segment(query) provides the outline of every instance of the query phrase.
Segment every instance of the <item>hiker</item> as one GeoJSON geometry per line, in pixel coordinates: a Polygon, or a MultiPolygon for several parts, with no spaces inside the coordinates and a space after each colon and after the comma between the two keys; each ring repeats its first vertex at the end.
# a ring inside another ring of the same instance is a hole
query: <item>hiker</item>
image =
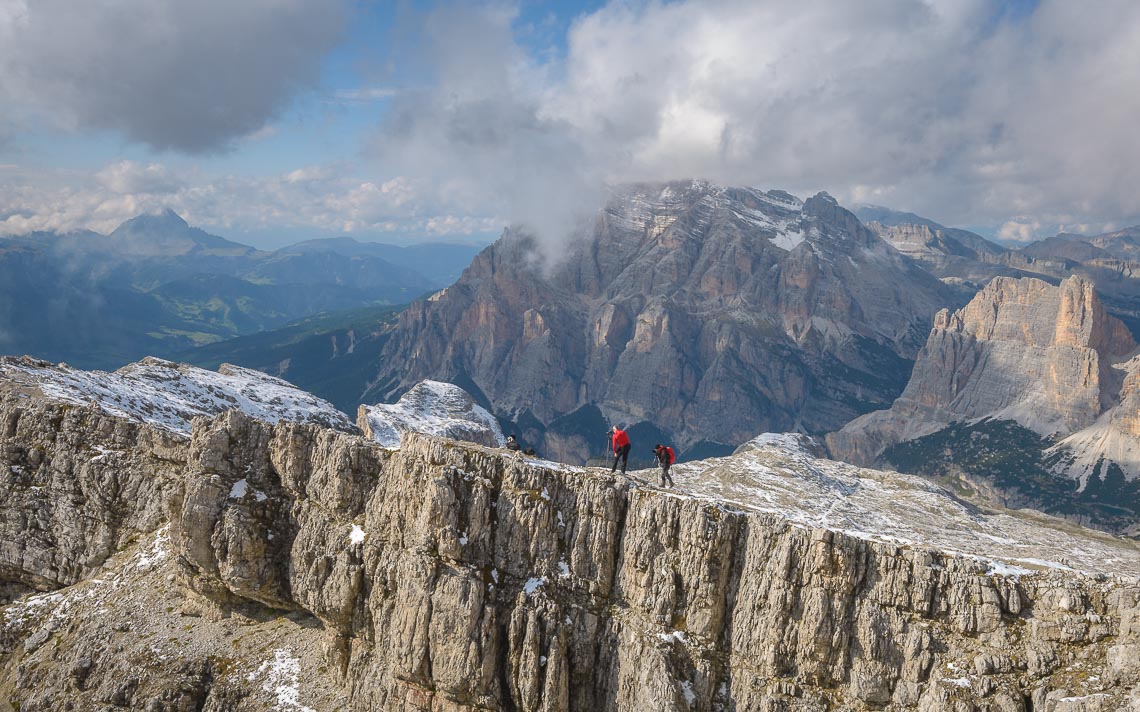
{"type": "Polygon", "coordinates": [[[611,473],[615,472],[620,459],[622,475],[626,473],[628,461],[628,457],[631,447],[630,441],[628,435],[615,424],[612,429],[611,443],[614,454],[614,462],[611,468],[611,473]]]}
{"type": "Polygon", "coordinates": [[[665,488],[668,479],[668,486],[674,486],[674,482],[669,472],[670,467],[675,461],[675,454],[672,448],[659,443],[655,447],[653,452],[661,468],[661,486],[665,488]]]}
{"type": "Polygon", "coordinates": [[[529,456],[527,457],[537,458],[537,454],[533,447],[527,447],[524,452],[524,455],[529,456]]]}
{"type": "Polygon", "coordinates": [[[506,449],[513,451],[520,451],[521,447],[513,434],[508,436],[505,445],[506,449]]]}

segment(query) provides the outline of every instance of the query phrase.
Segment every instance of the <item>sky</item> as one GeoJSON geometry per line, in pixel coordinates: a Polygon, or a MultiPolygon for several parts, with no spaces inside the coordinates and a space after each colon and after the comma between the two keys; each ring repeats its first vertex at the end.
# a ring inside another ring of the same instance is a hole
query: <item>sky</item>
{"type": "Polygon", "coordinates": [[[199,227],[261,247],[338,234],[392,242],[493,240],[507,224],[525,225],[554,244],[603,203],[607,187],[624,182],[698,178],[724,184],[783,189],[804,197],[824,189],[849,206],[864,203],[889,206],[1009,241],[1031,241],[1061,232],[1098,233],[1140,223],[1140,4],[1130,0],[1077,3],[1066,0],[828,0],[752,0],[437,2],[306,0],[0,0],[0,233],[85,229],[107,232],[134,215],[171,208],[199,227]]]}

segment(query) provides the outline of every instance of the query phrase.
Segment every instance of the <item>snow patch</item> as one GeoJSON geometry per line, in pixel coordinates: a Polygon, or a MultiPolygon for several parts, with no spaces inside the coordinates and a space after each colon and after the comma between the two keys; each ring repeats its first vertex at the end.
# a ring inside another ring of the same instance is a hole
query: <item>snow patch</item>
{"type": "Polygon", "coordinates": [[[93,449],[97,451],[99,454],[89,459],[89,462],[96,462],[101,461],[111,455],[119,455],[123,454],[123,451],[110,450],[110,449],[97,445],[92,445],[93,449]]]}
{"type": "Polygon", "coordinates": [[[248,488],[248,484],[247,479],[243,478],[235,482],[230,491],[229,496],[228,494],[229,499],[241,499],[247,494],[248,488]]]}
{"type": "Polygon", "coordinates": [[[524,593],[528,596],[533,594],[542,586],[547,582],[544,577],[532,577],[524,584],[523,589],[524,593]]]}
{"type": "MultiPolygon", "coordinates": [[[[158,427],[182,435],[189,435],[191,419],[198,416],[214,416],[229,410],[237,409],[257,419],[273,423],[282,420],[315,423],[343,430],[352,430],[353,426],[346,416],[329,403],[286,382],[257,371],[224,364],[215,372],[150,357],[112,372],[86,371],[23,359],[0,358],[0,378],[35,387],[49,398],[82,406],[93,403],[105,413],[158,427]]],[[[101,457],[113,453],[98,448],[101,457]]]]}
{"type": "Polygon", "coordinates": [[[506,441],[496,419],[487,410],[476,404],[471,396],[461,388],[452,384],[425,380],[406,393],[397,403],[361,407],[372,439],[386,447],[399,448],[403,432],[414,432],[460,440],[465,440],[488,446],[502,447],[506,441]]]}
{"type": "Polygon", "coordinates": [[[300,659],[289,650],[279,649],[275,651],[273,660],[264,662],[256,671],[247,675],[247,681],[252,682],[264,674],[265,680],[261,688],[274,696],[275,703],[272,709],[285,711],[292,710],[299,712],[315,712],[317,711],[300,703],[300,659]]]}
{"type": "Polygon", "coordinates": [[[803,242],[805,238],[803,232],[796,230],[789,230],[777,233],[771,240],[772,244],[784,250],[790,251],[803,242]]]}
{"type": "Polygon", "coordinates": [[[357,524],[353,524],[349,536],[349,540],[351,544],[359,544],[364,541],[366,534],[362,528],[357,524]]]}
{"type": "Polygon", "coordinates": [[[687,704],[691,708],[696,703],[697,697],[693,689],[692,681],[684,680],[686,681],[681,681],[679,685],[687,704]]]}

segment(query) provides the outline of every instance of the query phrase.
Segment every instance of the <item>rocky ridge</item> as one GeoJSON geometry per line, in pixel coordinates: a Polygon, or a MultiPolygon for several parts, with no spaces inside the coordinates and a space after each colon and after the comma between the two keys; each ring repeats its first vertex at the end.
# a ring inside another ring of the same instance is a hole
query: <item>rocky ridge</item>
{"type": "Polygon", "coordinates": [[[183,435],[189,435],[191,419],[204,415],[214,415],[235,408],[271,423],[283,419],[315,423],[342,430],[353,430],[353,425],[346,415],[327,402],[295,387],[290,383],[254,370],[223,363],[217,372],[150,357],[112,372],[86,371],[29,358],[0,357],[0,395],[12,391],[39,394],[51,400],[78,405],[93,403],[103,412],[183,435]]]}
{"type": "MultiPolygon", "coordinates": [[[[1026,513],[989,514],[963,504],[920,479],[821,460],[799,439],[761,437],[733,456],[677,466],[678,489],[666,492],[641,481],[410,433],[396,451],[349,433],[308,424],[260,422],[238,412],[194,420],[191,438],[84,406],[10,393],[0,404],[0,473],[7,472],[0,521],[19,519],[26,510],[11,494],[66,501],[66,487],[95,487],[116,478],[107,491],[84,490],[81,505],[118,512],[122,522],[118,553],[77,574],[69,587],[20,599],[0,612],[0,705],[22,710],[132,708],[160,710],[374,709],[528,710],[747,709],[1091,710],[1140,708],[1134,689],[1140,678],[1140,552],[1134,544],[1026,513]],[[92,461],[91,453],[113,446],[131,454],[92,461]],[[151,487],[145,497],[128,494],[142,482],[151,487]]],[[[47,591],[68,582],[44,575],[45,561],[1,551],[5,581],[20,570],[24,585],[47,591]]],[[[58,515],[9,535],[24,542],[67,538],[78,518],[58,515]]],[[[71,556],[90,563],[92,553],[79,546],[71,556]]]]}
{"type": "Polygon", "coordinates": [[[609,422],[646,425],[686,450],[703,443],[719,444],[722,452],[764,430],[822,432],[835,429],[860,413],[886,406],[902,391],[905,375],[937,308],[957,303],[954,292],[886,244],[824,192],[805,201],[783,192],[721,187],[696,181],[619,187],[589,229],[552,256],[527,234],[512,230],[478,256],[457,283],[404,311],[384,348],[371,396],[388,401],[425,378],[454,382],[493,406],[495,414],[517,422],[525,439],[562,460],[582,461],[609,422]]]}
{"type": "Polygon", "coordinates": [[[452,384],[426,380],[412,388],[394,404],[364,405],[359,407],[357,424],[367,437],[387,447],[399,447],[403,432],[417,432],[494,447],[505,445],[505,438],[495,417],[476,403],[469,393],[452,384]]]}

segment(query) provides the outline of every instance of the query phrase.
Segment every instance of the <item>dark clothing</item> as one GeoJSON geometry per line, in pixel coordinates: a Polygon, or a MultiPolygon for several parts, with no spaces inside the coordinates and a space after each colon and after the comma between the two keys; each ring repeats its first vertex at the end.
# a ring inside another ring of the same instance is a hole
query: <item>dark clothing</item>
{"type": "Polygon", "coordinates": [[[674,482],[669,472],[670,467],[675,461],[675,455],[672,447],[659,447],[654,451],[661,468],[661,486],[665,487],[668,480],[668,486],[673,486],[674,482]]]}
{"type": "Polygon", "coordinates": [[[615,451],[614,462],[610,472],[613,472],[616,470],[619,460],[621,461],[621,471],[624,475],[627,469],[628,457],[631,447],[628,441],[623,445],[619,447],[615,447],[615,451]]]}
{"type": "Polygon", "coordinates": [[[505,446],[508,450],[518,451],[522,448],[517,441],[512,437],[508,437],[506,441],[505,446]]]}

